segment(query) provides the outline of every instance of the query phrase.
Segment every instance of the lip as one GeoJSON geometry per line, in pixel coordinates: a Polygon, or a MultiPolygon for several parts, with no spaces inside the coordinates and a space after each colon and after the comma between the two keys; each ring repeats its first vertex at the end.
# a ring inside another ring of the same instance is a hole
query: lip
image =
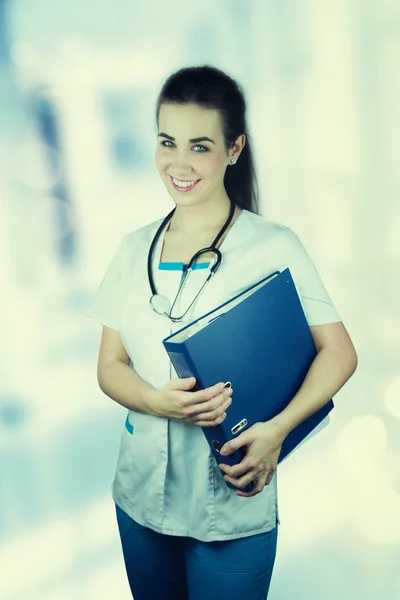
{"type": "MultiPolygon", "coordinates": [[[[171,182],[175,190],[179,191],[181,193],[187,193],[195,189],[199,183],[200,183],[201,179],[197,180],[195,184],[193,186],[185,188],[181,188],[177,186],[176,186],[171,175],[169,175],[171,182]]],[[[190,180],[178,180],[181,181],[192,181],[190,180]]]]}

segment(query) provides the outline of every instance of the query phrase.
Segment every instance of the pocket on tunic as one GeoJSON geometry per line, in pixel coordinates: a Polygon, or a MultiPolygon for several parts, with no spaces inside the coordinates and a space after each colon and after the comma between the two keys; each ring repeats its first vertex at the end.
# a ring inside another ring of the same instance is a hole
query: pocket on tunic
{"type": "Polygon", "coordinates": [[[160,451],[159,432],[164,439],[165,433],[162,420],[149,415],[130,411],[128,417],[123,424],[120,447],[112,489],[114,500],[122,506],[130,507],[134,512],[143,504],[143,487],[150,488],[154,485],[158,490],[159,482],[157,475],[160,471],[160,451]]]}
{"type": "Polygon", "coordinates": [[[136,431],[133,435],[134,427],[130,421],[129,412],[123,426],[120,442],[119,451],[116,468],[112,489],[114,500],[120,500],[123,505],[131,505],[133,491],[136,479],[132,476],[135,471],[135,449],[137,445],[137,440],[136,431]]]}

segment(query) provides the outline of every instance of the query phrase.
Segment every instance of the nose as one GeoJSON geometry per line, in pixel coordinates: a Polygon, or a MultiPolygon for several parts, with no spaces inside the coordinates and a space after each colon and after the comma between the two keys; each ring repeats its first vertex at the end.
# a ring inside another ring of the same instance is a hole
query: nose
{"type": "Polygon", "coordinates": [[[192,170],[190,155],[185,149],[174,151],[171,161],[175,169],[180,173],[186,173],[192,170]]]}

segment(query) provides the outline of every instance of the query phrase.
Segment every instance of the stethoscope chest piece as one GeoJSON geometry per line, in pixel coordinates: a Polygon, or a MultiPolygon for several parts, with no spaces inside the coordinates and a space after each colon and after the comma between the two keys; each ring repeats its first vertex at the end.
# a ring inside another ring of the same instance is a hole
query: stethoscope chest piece
{"type": "Polygon", "coordinates": [[[170,309],[170,303],[168,299],[166,297],[159,294],[153,294],[150,299],[150,303],[152,308],[157,314],[161,315],[165,315],[170,309]]]}

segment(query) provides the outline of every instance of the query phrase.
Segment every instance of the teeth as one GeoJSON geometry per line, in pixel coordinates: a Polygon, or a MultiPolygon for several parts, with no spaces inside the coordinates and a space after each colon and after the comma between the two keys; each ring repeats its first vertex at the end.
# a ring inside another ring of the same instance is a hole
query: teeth
{"type": "Polygon", "coordinates": [[[186,188],[191,186],[195,184],[193,183],[196,183],[196,180],[189,182],[182,182],[174,178],[173,177],[173,181],[175,185],[179,187],[186,188]]]}

